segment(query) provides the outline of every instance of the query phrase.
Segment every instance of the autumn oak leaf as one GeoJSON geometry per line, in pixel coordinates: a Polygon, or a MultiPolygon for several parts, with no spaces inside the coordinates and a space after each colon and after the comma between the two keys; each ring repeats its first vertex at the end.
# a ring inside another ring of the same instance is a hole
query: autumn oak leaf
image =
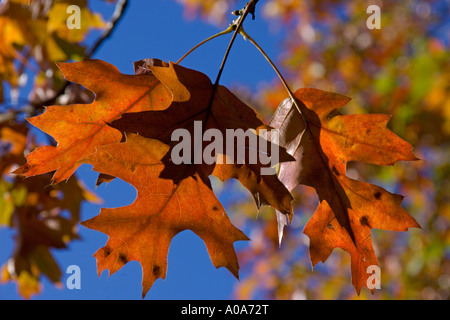
{"type": "Polygon", "coordinates": [[[173,237],[180,232],[187,229],[191,230],[205,242],[210,257],[215,268],[226,267],[237,278],[239,266],[233,244],[237,240],[248,240],[244,233],[233,226],[213,191],[207,174],[200,170],[192,171],[190,176],[186,177],[186,166],[166,164],[163,160],[169,150],[169,146],[157,140],[149,139],[133,134],[127,134],[126,142],[99,146],[96,153],[89,156],[83,161],[93,165],[94,170],[117,177],[133,185],[137,190],[137,197],[131,205],[125,207],[110,209],[102,209],[99,215],[82,223],[86,227],[100,231],[109,236],[107,244],[95,253],[99,274],[107,268],[111,275],[129,261],[138,260],[143,270],[143,298],[157,278],[165,278],[167,267],[167,258],[169,246],[173,237]],[[173,175],[185,176],[176,183],[171,179],[160,179],[160,173],[168,166],[173,175]]]}
{"type": "MultiPolygon", "coordinates": [[[[70,63],[58,63],[58,66],[68,81],[78,83],[95,93],[95,100],[90,104],[79,104],[64,106],[48,106],[43,114],[27,119],[30,123],[53,137],[58,142],[57,146],[46,146],[38,148],[27,156],[27,163],[15,171],[15,173],[30,176],[56,171],[53,177],[53,183],[58,183],[69,178],[73,174],[80,164],[79,160],[95,152],[95,147],[121,141],[122,134],[115,129],[110,127],[107,123],[119,118],[126,113],[165,109],[174,101],[189,100],[190,94],[182,85],[178,85],[175,91],[171,90],[153,74],[131,75],[122,74],[115,66],[100,60],[85,60],[80,62],[70,63]]],[[[171,70],[162,67],[161,75],[171,84],[177,81],[175,73],[167,74],[163,73],[171,70]]]]}
{"type": "Polygon", "coordinates": [[[314,187],[319,197],[318,208],[305,227],[303,232],[310,237],[310,256],[313,267],[320,261],[325,262],[334,248],[340,248],[351,254],[351,266],[352,282],[358,294],[362,287],[367,287],[367,280],[370,275],[367,271],[369,266],[379,266],[372,244],[371,235],[372,228],[396,231],[405,231],[409,228],[415,227],[420,228],[419,224],[401,207],[403,196],[391,193],[378,186],[349,178],[346,174],[346,166],[349,161],[360,161],[380,165],[392,165],[399,161],[412,161],[417,159],[413,153],[411,145],[397,136],[386,127],[389,115],[367,114],[344,115],[337,111],[351,99],[342,95],[305,87],[296,91],[294,95],[305,120],[301,116],[289,98],[284,100],[279,106],[270,122],[271,126],[280,130],[280,145],[286,148],[297,161],[282,163],[280,167],[279,178],[291,192],[299,184],[314,187]]]}

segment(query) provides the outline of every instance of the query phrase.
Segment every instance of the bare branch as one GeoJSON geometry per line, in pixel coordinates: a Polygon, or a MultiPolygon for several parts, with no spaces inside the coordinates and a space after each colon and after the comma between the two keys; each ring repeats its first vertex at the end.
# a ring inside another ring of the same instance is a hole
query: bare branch
{"type": "Polygon", "coordinates": [[[99,37],[95,43],[88,52],[86,56],[86,58],[90,58],[96,51],[106,39],[108,39],[118,23],[121,19],[122,18],[127,7],[129,2],[128,0],[119,0],[117,4],[114,12],[110,20],[107,24],[107,28],[104,30],[103,34],[99,37]]]}

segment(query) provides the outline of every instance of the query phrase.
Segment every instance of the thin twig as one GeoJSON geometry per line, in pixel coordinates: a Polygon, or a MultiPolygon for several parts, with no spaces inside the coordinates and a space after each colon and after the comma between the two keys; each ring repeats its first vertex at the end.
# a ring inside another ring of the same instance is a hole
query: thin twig
{"type": "MultiPolygon", "coordinates": [[[[244,9],[239,12],[243,13],[230,25],[235,26],[233,35],[229,43],[224,56],[213,86],[210,98],[208,105],[206,109],[206,114],[204,122],[202,126],[202,131],[204,131],[207,123],[212,112],[212,107],[214,99],[223,70],[232,46],[237,35],[247,15],[251,13],[253,17],[256,4],[259,0],[250,0],[246,5],[244,9]]],[[[194,164],[195,162],[195,155],[202,150],[194,150],[194,164]]]]}
{"type": "Polygon", "coordinates": [[[112,16],[108,22],[107,27],[102,34],[91,48],[86,55],[86,58],[90,58],[103,43],[106,39],[108,39],[118,23],[122,18],[127,7],[130,1],[126,0],[119,0],[115,8],[115,10],[112,16]]]}
{"type": "MultiPolygon", "coordinates": [[[[242,12],[242,15],[238,16],[240,17],[234,21],[233,25],[236,25],[235,30],[231,39],[221,63],[216,79],[213,86],[207,110],[211,110],[215,94],[226,62],[232,46],[237,35],[247,15],[250,13],[254,14],[256,3],[260,0],[252,0],[248,2],[242,12]]],[[[208,112],[206,117],[205,124],[209,116],[210,112],[208,112]]]]}
{"type": "Polygon", "coordinates": [[[236,24],[236,28],[231,39],[223,59],[218,73],[214,84],[212,97],[210,98],[212,99],[216,90],[227,59],[232,46],[237,35],[240,31],[242,25],[246,17],[249,13],[253,13],[251,14],[254,15],[255,6],[259,0],[250,0],[252,1],[248,2],[241,16],[237,19],[236,24]]]}
{"type": "Polygon", "coordinates": [[[196,49],[207,42],[215,38],[229,33],[235,30],[235,29],[232,24],[227,29],[220,32],[204,40],[195,46],[182,56],[175,64],[178,64],[186,57],[196,49]]]}
{"type": "Polygon", "coordinates": [[[288,85],[286,81],[277,67],[270,58],[254,39],[249,36],[244,30],[245,29],[241,28],[240,32],[242,36],[250,41],[261,53],[271,66],[277,74],[283,85],[288,93],[296,108],[302,117],[305,123],[305,128],[306,130],[307,122],[294,96],[292,91],[288,85]]]}

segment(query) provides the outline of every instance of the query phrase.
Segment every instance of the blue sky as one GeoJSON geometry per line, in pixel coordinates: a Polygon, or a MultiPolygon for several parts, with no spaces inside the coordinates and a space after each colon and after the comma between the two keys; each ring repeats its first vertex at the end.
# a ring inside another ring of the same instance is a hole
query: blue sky
{"type": "MultiPolygon", "coordinates": [[[[93,58],[101,59],[117,66],[122,73],[133,74],[133,62],[145,58],[157,58],[167,61],[176,61],[195,44],[223,29],[206,23],[199,18],[187,21],[183,14],[184,8],[174,1],[164,0],[131,1],[123,19],[119,24],[111,37],[102,45],[93,58]]],[[[63,273],[61,288],[56,288],[47,280],[43,279],[43,292],[33,299],[141,299],[141,268],[137,261],[132,261],[109,278],[106,271],[98,278],[95,259],[92,255],[107,242],[107,238],[105,234],[79,226],[79,233],[82,239],[70,244],[68,250],[53,251],[63,273]],[[65,272],[69,265],[78,265],[81,270],[81,290],[70,290],[66,288],[65,283],[68,276],[65,272]]],[[[190,231],[185,231],[174,237],[169,252],[166,280],[157,280],[147,295],[145,299],[230,299],[234,286],[239,283],[230,272],[224,268],[217,269],[212,265],[202,240],[190,231]]],[[[272,82],[276,75],[266,61],[252,45],[238,36],[232,49],[220,82],[225,86],[243,85],[255,93],[259,88],[272,82]]],[[[184,60],[182,65],[198,70],[206,74],[214,81],[230,38],[231,34],[212,41],[199,48],[184,60]]],[[[98,214],[101,207],[113,207],[124,206],[132,203],[136,195],[135,188],[117,179],[110,184],[101,186],[95,191],[104,201],[103,205],[83,204],[81,215],[83,221],[98,214]]],[[[257,10],[257,20],[246,19],[245,29],[266,51],[274,61],[281,51],[282,32],[271,32],[268,23],[257,10]]],[[[0,242],[2,246],[0,253],[0,264],[5,263],[12,253],[14,231],[2,227],[0,231],[0,242]]],[[[88,165],[84,165],[76,172],[89,189],[94,190],[97,175],[88,165]]],[[[228,190],[236,190],[237,184],[232,181],[223,185],[225,192],[218,192],[219,199],[230,215],[229,200],[236,196],[228,190]]],[[[0,299],[20,299],[15,283],[0,284],[0,299]]],[[[107,20],[114,10],[114,5],[105,5],[103,0],[90,1],[93,11],[100,11],[107,20]]],[[[245,246],[246,242],[237,242],[235,248],[245,246]]],[[[238,7],[232,9],[239,9],[245,5],[245,1],[240,1],[238,7]]],[[[230,21],[235,17],[229,14],[230,21]]],[[[243,231],[249,236],[248,230],[243,231]]]]}

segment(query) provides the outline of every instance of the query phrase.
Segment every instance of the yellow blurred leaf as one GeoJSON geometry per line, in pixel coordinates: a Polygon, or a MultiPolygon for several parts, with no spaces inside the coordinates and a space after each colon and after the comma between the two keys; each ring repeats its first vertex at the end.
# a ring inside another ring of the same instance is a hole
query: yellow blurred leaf
{"type": "Polygon", "coordinates": [[[57,1],[51,8],[48,14],[47,33],[50,34],[55,33],[62,39],[72,42],[79,42],[84,40],[89,29],[99,29],[104,27],[105,23],[103,19],[99,14],[93,13],[87,7],[86,1],[57,1]],[[69,29],[67,25],[67,20],[72,15],[71,11],[67,12],[69,6],[76,5],[80,8],[80,29],[69,29]]]}

